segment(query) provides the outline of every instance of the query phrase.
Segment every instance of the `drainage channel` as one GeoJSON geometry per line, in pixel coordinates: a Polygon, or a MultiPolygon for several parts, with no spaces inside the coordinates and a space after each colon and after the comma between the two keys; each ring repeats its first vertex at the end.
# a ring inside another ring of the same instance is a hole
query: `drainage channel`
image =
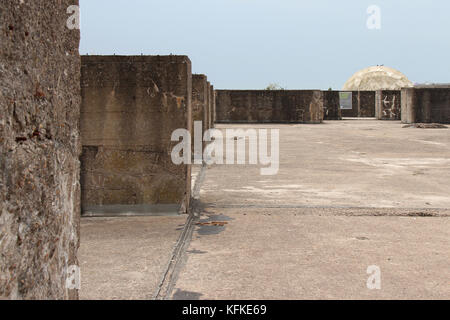
{"type": "Polygon", "coordinates": [[[194,185],[193,194],[193,202],[191,210],[191,213],[188,218],[181,234],[175,246],[171,257],[153,298],[155,300],[166,300],[170,299],[179,274],[186,261],[186,252],[189,247],[194,228],[194,223],[200,213],[200,208],[199,203],[201,186],[204,180],[207,166],[203,165],[199,174],[198,175],[194,185]]]}

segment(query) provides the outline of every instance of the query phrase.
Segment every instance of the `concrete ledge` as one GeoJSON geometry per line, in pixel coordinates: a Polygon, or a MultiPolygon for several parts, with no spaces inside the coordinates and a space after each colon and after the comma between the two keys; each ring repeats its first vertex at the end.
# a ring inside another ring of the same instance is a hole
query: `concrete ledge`
{"type": "Polygon", "coordinates": [[[142,204],[144,205],[107,205],[85,206],[83,213],[83,217],[100,217],[129,216],[175,216],[180,215],[181,206],[178,204],[160,204],[148,205],[142,204]]]}

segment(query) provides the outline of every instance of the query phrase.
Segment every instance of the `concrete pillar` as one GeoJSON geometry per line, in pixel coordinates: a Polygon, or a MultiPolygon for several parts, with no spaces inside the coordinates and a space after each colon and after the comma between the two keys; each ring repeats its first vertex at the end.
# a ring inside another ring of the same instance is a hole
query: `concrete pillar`
{"type": "Polygon", "coordinates": [[[207,109],[206,118],[207,128],[208,130],[212,128],[212,116],[211,103],[212,99],[211,90],[211,84],[208,80],[207,85],[207,92],[208,90],[207,99],[207,109]]]}
{"type": "Polygon", "coordinates": [[[376,119],[381,120],[382,116],[381,117],[382,111],[382,90],[377,90],[375,96],[375,115],[376,119]]]}
{"type": "Polygon", "coordinates": [[[401,122],[407,124],[416,123],[416,114],[415,110],[416,100],[416,93],[414,88],[403,88],[401,91],[401,122]]]}
{"type": "Polygon", "coordinates": [[[79,169],[80,140],[78,123],[80,107],[80,58],[78,52],[80,34],[76,22],[67,23],[71,15],[76,15],[76,7],[72,7],[72,14],[67,14],[69,6],[78,6],[78,0],[44,1],[30,0],[26,1],[2,0],[0,4],[0,41],[1,45],[0,64],[1,89],[0,94],[0,246],[0,299],[78,299],[77,282],[66,283],[71,279],[71,271],[77,276],[78,262],[80,202],[79,169]]]}
{"type": "Polygon", "coordinates": [[[86,214],[142,213],[167,212],[188,212],[191,188],[190,165],[177,165],[172,162],[171,153],[173,149],[179,142],[171,142],[171,136],[175,129],[186,129],[192,134],[192,111],[191,107],[192,85],[191,62],[187,56],[82,56],[82,98],[81,129],[83,149],[82,162],[82,210],[86,214]]]}
{"type": "Polygon", "coordinates": [[[214,128],[215,126],[215,111],[216,105],[215,92],[214,87],[215,86],[211,85],[211,128],[214,128]]]}
{"type": "MultiPolygon", "coordinates": [[[[208,94],[207,77],[204,75],[193,75],[192,80],[192,105],[193,121],[202,121],[202,139],[204,133],[208,128],[207,118],[208,104],[208,94]]],[[[202,156],[205,146],[205,142],[202,142],[202,147],[200,155],[197,149],[197,153],[193,153],[195,157],[193,158],[202,156]]],[[[194,152],[194,135],[193,133],[192,138],[192,149],[194,152]]]]}

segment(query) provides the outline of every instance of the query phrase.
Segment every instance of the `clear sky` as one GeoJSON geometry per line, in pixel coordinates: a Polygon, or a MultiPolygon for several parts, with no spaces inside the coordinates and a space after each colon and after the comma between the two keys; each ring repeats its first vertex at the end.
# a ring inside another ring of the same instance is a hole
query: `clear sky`
{"type": "Polygon", "coordinates": [[[288,89],[340,89],[348,78],[355,72],[369,66],[382,64],[401,70],[412,82],[450,82],[450,0],[444,0],[223,0],[80,0],[81,14],[81,54],[164,55],[171,54],[188,55],[192,62],[193,73],[205,73],[217,89],[262,89],[271,83],[276,83],[288,89]],[[371,5],[377,5],[381,11],[381,29],[368,29],[367,24],[370,15],[366,9],[371,5]]]}

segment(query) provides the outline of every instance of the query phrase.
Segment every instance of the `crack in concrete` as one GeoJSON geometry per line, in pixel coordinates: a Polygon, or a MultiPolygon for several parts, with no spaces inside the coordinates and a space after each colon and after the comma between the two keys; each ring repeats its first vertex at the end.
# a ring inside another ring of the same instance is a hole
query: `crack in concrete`
{"type": "MultiPolygon", "coordinates": [[[[422,217],[450,217],[450,210],[442,208],[416,208],[378,207],[362,207],[340,206],[313,206],[289,204],[284,205],[256,204],[210,204],[203,204],[203,209],[282,209],[295,209],[318,210],[323,210],[322,215],[347,216],[377,216],[375,217],[386,216],[422,217]],[[335,212],[340,209],[339,213],[335,212]]],[[[305,212],[305,215],[311,215],[314,213],[305,212]]],[[[316,211],[313,215],[317,215],[316,211]]]]}

